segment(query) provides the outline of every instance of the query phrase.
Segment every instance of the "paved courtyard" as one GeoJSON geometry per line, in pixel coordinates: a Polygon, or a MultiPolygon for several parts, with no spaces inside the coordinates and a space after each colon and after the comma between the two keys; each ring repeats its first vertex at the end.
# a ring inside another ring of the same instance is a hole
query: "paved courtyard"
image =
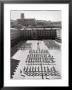
{"type": "MultiPolygon", "coordinates": [[[[29,40],[25,42],[21,44],[22,45],[18,48],[17,49],[16,53],[11,57],[11,60],[16,60],[14,61],[18,60],[19,61],[18,64],[17,64],[12,76],[12,79],[60,79],[61,77],[61,44],[57,42],[54,40],[29,40]]],[[[10,67],[13,67],[13,65],[11,64],[12,66],[10,67]]]]}

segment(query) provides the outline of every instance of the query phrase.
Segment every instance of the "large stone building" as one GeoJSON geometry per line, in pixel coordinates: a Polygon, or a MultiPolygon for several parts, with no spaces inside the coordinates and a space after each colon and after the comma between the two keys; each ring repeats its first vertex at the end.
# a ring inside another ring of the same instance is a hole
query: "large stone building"
{"type": "MultiPolygon", "coordinates": [[[[16,28],[14,29],[16,30],[12,29],[11,28],[12,33],[11,34],[11,41],[15,43],[18,39],[19,37],[21,41],[21,39],[24,40],[38,40],[53,39],[62,39],[60,38],[61,36],[61,32],[60,34],[61,30],[61,27],[57,27],[59,28],[56,27],[56,28],[51,25],[54,25],[49,23],[52,23],[49,21],[50,22],[44,21],[43,23],[43,20],[37,20],[33,19],[25,18],[23,13],[22,12],[20,19],[18,19],[15,21],[11,21],[11,26],[16,28]],[[47,25],[48,23],[48,27],[47,25]]],[[[53,23],[56,25],[57,24],[57,26],[61,26],[61,24],[60,23],[53,23]]]]}

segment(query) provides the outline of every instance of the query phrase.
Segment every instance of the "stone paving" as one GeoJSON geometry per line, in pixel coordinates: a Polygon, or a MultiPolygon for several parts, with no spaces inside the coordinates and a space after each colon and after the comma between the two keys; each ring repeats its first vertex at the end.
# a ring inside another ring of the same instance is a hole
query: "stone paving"
{"type": "Polygon", "coordinates": [[[58,43],[54,43],[56,42],[54,41],[48,41],[47,39],[48,44],[49,42],[49,47],[48,47],[44,41],[40,40],[39,41],[37,40],[30,40],[29,42],[29,40],[25,42],[25,45],[23,42],[23,45],[18,50],[12,57],[12,59],[19,60],[20,60],[20,62],[17,66],[15,70],[13,76],[12,74],[13,79],[60,79],[61,77],[61,51],[62,50],[58,49],[58,46],[60,47],[62,46],[60,44],[58,45],[58,43]],[[52,46],[52,42],[54,47],[55,44],[56,44],[55,49],[48,48],[50,47],[50,43],[52,48],[52,46]],[[56,45],[57,46],[57,50],[56,47],[56,45]]]}

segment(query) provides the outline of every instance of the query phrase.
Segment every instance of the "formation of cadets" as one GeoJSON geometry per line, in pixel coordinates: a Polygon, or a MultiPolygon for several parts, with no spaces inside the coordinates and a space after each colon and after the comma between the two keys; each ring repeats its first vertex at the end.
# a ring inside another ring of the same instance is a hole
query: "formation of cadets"
{"type": "Polygon", "coordinates": [[[32,77],[37,76],[41,76],[43,80],[43,77],[52,76],[60,76],[60,74],[58,72],[57,70],[56,72],[55,65],[54,57],[50,55],[49,51],[47,50],[40,49],[39,44],[38,42],[37,45],[37,49],[35,50],[32,49],[30,50],[25,62],[26,64],[27,65],[23,67],[23,70],[20,70],[21,75],[22,75],[26,76],[24,75],[30,76],[34,76],[32,77]]]}
{"type": "Polygon", "coordinates": [[[59,75],[58,70],[57,72],[54,66],[49,68],[48,65],[46,68],[44,65],[44,68],[43,66],[41,71],[41,66],[40,68],[39,66],[35,67],[37,66],[33,67],[35,66],[31,67],[32,66],[28,67],[29,66],[25,67],[25,65],[22,72],[20,69],[20,73],[23,74],[27,75],[28,76],[34,76],[32,77],[37,76],[43,76],[41,75],[46,76],[60,76],[60,73],[59,75]]]}
{"type": "Polygon", "coordinates": [[[45,64],[43,65],[47,64],[47,65],[51,64],[55,62],[53,59],[55,58],[49,54],[48,50],[42,50],[44,49],[40,50],[31,50],[30,49],[29,54],[26,59],[26,64],[29,65],[36,65],[45,64]]]}

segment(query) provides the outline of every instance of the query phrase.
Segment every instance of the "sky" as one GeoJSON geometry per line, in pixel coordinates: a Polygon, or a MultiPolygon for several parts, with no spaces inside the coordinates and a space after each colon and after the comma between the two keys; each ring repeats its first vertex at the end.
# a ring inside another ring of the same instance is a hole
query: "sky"
{"type": "Polygon", "coordinates": [[[48,20],[53,21],[61,21],[61,11],[60,10],[56,11],[57,10],[53,11],[55,10],[51,11],[53,10],[48,11],[50,10],[45,11],[41,10],[43,11],[38,10],[40,11],[37,10],[36,12],[35,10],[33,11],[31,10],[30,12],[29,10],[25,11],[17,11],[19,10],[15,11],[17,10],[13,10],[11,11],[10,12],[10,16],[11,20],[15,20],[20,18],[21,13],[24,13],[24,17],[28,19],[28,18],[32,18],[38,20],[43,20],[50,21],[48,20]]]}

